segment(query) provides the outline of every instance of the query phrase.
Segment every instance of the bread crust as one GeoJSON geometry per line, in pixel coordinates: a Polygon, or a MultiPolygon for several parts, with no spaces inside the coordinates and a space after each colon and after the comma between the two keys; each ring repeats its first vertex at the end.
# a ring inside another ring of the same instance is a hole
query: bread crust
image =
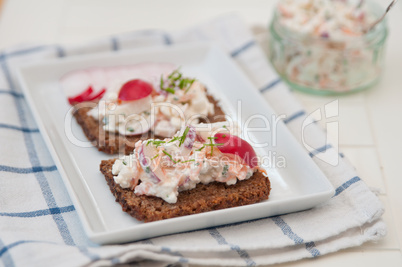
{"type": "Polygon", "coordinates": [[[149,222],[199,213],[256,203],[268,199],[271,188],[269,178],[265,176],[260,172],[255,172],[253,176],[247,180],[239,181],[234,185],[227,185],[224,183],[214,182],[206,185],[202,184],[198,184],[196,188],[180,192],[176,204],[169,204],[162,199],[157,197],[141,195],[136,195],[132,189],[125,189],[116,184],[113,177],[112,169],[115,159],[110,160],[103,160],[100,165],[100,169],[106,180],[112,193],[120,204],[123,210],[140,221],[149,222]]]}
{"type": "MultiPolygon", "coordinates": [[[[155,139],[162,139],[166,138],[154,134],[150,131],[141,135],[133,136],[126,136],[116,133],[112,133],[104,130],[100,123],[91,116],[87,114],[91,107],[81,107],[73,109],[73,114],[79,124],[82,128],[86,136],[98,150],[108,154],[114,154],[123,153],[127,155],[133,151],[135,143],[140,140],[144,140],[152,138],[155,139]]],[[[212,123],[216,122],[225,121],[225,114],[219,105],[218,101],[214,99],[212,95],[207,95],[208,99],[214,106],[214,115],[210,115],[205,119],[200,119],[200,122],[212,123]]]]}

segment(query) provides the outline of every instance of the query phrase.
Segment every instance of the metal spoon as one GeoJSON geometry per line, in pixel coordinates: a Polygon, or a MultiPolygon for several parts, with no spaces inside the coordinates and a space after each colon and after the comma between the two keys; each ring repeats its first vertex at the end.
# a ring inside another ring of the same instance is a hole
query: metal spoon
{"type": "MultiPolygon", "coordinates": [[[[369,27],[365,30],[365,34],[366,33],[370,31],[379,23],[384,19],[386,15],[389,11],[396,3],[397,2],[399,1],[397,0],[393,0],[389,5],[383,15],[379,18],[369,27]]],[[[359,6],[361,5],[362,1],[360,1],[359,6]]]]}

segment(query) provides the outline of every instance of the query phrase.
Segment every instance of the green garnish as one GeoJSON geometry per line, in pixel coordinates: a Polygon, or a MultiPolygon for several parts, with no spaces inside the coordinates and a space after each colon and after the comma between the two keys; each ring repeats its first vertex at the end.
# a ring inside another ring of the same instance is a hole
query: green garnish
{"type": "Polygon", "coordinates": [[[197,166],[199,166],[201,164],[198,162],[194,164],[197,166]]]}
{"type": "Polygon", "coordinates": [[[196,160],[194,159],[189,159],[191,160],[182,161],[181,163],[193,162],[196,160]]]}
{"type": "Polygon", "coordinates": [[[150,140],[147,142],[147,146],[151,143],[156,146],[158,147],[159,146],[164,143],[166,143],[165,141],[159,140],[150,140]]]}
{"type": "Polygon", "coordinates": [[[162,90],[164,86],[163,75],[161,75],[160,82],[160,87],[162,90]]]}
{"type": "Polygon", "coordinates": [[[217,146],[221,146],[225,144],[223,143],[216,143],[214,144],[202,144],[205,146],[211,146],[212,147],[217,146]]]}
{"type": "MultiPolygon", "coordinates": [[[[173,94],[175,93],[175,88],[178,88],[182,90],[185,90],[185,93],[187,93],[189,89],[195,80],[196,79],[184,78],[182,74],[181,72],[180,74],[179,68],[175,70],[167,77],[167,81],[164,81],[163,76],[164,75],[161,76],[160,83],[160,89],[173,94]]],[[[175,99],[176,101],[179,99],[175,99]]]]}
{"type": "Polygon", "coordinates": [[[227,129],[227,126],[225,125],[221,126],[226,129],[227,129]]]}
{"type": "Polygon", "coordinates": [[[229,165],[224,165],[222,173],[222,176],[226,176],[227,173],[229,168],[229,165]]]}
{"type": "Polygon", "coordinates": [[[174,138],[169,141],[168,142],[168,143],[172,143],[173,142],[181,139],[181,137],[176,137],[178,136],[174,137],[172,137],[174,138]]]}
{"type": "Polygon", "coordinates": [[[174,94],[175,92],[176,91],[172,88],[165,88],[164,90],[170,93],[174,94]]]}
{"type": "Polygon", "coordinates": [[[206,137],[211,140],[215,139],[219,139],[216,137],[206,137]]]}
{"type": "Polygon", "coordinates": [[[123,165],[127,165],[128,164],[124,161],[122,161],[123,165]]]}
{"type": "Polygon", "coordinates": [[[155,156],[150,159],[152,160],[158,157],[159,155],[160,154],[156,154],[155,156]]]}
{"type": "Polygon", "coordinates": [[[196,150],[196,151],[200,151],[205,148],[205,146],[204,144],[201,148],[197,149],[196,150]]]}
{"type": "Polygon", "coordinates": [[[183,75],[179,72],[179,68],[175,70],[168,76],[168,79],[175,81],[179,80],[182,76],[183,75]]]}
{"type": "Polygon", "coordinates": [[[142,112],[146,115],[150,115],[151,113],[148,111],[147,111],[142,112]]]}
{"type": "Polygon", "coordinates": [[[179,147],[183,144],[188,133],[189,129],[189,127],[187,126],[181,138],[179,145],[179,147]]]}
{"type": "Polygon", "coordinates": [[[177,161],[175,161],[171,155],[167,152],[164,150],[161,151],[166,155],[175,163],[177,163],[177,161]]]}
{"type": "Polygon", "coordinates": [[[134,132],[134,128],[130,127],[129,128],[128,126],[127,131],[132,132],[134,132]]]}
{"type": "Polygon", "coordinates": [[[186,85],[187,87],[185,91],[186,94],[189,90],[192,84],[194,83],[195,79],[191,79],[193,80],[189,80],[186,85]]]}
{"type": "Polygon", "coordinates": [[[224,135],[222,135],[223,138],[227,138],[226,137],[225,133],[224,135]]]}

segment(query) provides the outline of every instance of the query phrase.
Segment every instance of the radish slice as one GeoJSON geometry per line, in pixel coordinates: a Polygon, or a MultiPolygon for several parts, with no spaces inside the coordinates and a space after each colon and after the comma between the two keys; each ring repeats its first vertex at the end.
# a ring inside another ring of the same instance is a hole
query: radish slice
{"type": "Polygon", "coordinates": [[[178,67],[173,64],[169,63],[139,63],[139,64],[109,67],[96,67],[78,70],[67,73],[59,80],[63,91],[66,96],[69,97],[79,94],[83,89],[92,86],[93,90],[96,92],[104,88],[109,92],[112,90],[118,90],[123,83],[133,79],[141,79],[147,81],[156,89],[159,85],[159,78],[163,75],[170,73],[178,67]]]}
{"type": "Polygon", "coordinates": [[[143,98],[146,97],[152,93],[153,89],[152,85],[145,81],[138,79],[134,79],[136,80],[131,80],[125,83],[121,88],[118,97],[119,100],[124,101],[129,101],[138,100],[143,98]]]}
{"type": "Polygon", "coordinates": [[[154,184],[161,182],[161,180],[165,180],[165,176],[159,166],[155,166],[155,160],[151,160],[158,152],[156,148],[152,145],[148,145],[148,146],[144,143],[139,149],[138,151],[139,155],[139,161],[141,166],[144,171],[154,184]]]}
{"type": "Polygon", "coordinates": [[[224,144],[216,147],[223,153],[228,153],[237,155],[243,159],[251,168],[258,166],[258,160],[255,152],[253,148],[249,143],[237,136],[224,133],[218,133],[213,136],[215,137],[214,142],[224,144]]]}
{"type": "Polygon", "coordinates": [[[75,105],[75,104],[84,102],[89,101],[93,101],[99,99],[103,96],[106,91],[107,90],[103,89],[97,93],[96,92],[93,96],[93,89],[90,85],[87,89],[78,95],[73,97],[69,97],[68,100],[71,105],[75,105]]]}

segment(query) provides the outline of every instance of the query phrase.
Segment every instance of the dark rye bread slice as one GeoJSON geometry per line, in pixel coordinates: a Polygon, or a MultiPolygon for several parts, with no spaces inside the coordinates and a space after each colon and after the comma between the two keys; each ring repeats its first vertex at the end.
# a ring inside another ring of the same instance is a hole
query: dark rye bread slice
{"type": "MultiPolygon", "coordinates": [[[[138,140],[144,140],[152,138],[157,139],[164,139],[164,137],[153,135],[152,132],[148,132],[141,135],[133,136],[124,136],[117,133],[111,133],[104,130],[97,120],[87,114],[91,107],[82,107],[74,109],[73,114],[79,124],[82,128],[86,136],[98,150],[110,154],[114,154],[123,153],[127,155],[133,151],[134,145],[138,140]]],[[[200,122],[212,123],[216,122],[225,121],[225,114],[215,99],[210,95],[208,95],[209,101],[214,104],[214,115],[207,116],[207,121],[204,117],[200,122]]]]}
{"type": "Polygon", "coordinates": [[[178,201],[174,204],[169,204],[162,199],[157,197],[143,195],[139,196],[135,195],[133,190],[128,189],[124,189],[115,183],[112,172],[112,167],[116,159],[102,160],[100,167],[101,172],[103,173],[111,191],[122,207],[122,210],[128,213],[133,217],[141,221],[148,222],[188,215],[228,208],[256,203],[268,199],[271,189],[269,179],[260,172],[256,172],[252,177],[247,180],[239,181],[234,185],[229,186],[224,183],[214,182],[207,185],[199,184],[194,189],[180,192],[178,197],[178,201]]]}

